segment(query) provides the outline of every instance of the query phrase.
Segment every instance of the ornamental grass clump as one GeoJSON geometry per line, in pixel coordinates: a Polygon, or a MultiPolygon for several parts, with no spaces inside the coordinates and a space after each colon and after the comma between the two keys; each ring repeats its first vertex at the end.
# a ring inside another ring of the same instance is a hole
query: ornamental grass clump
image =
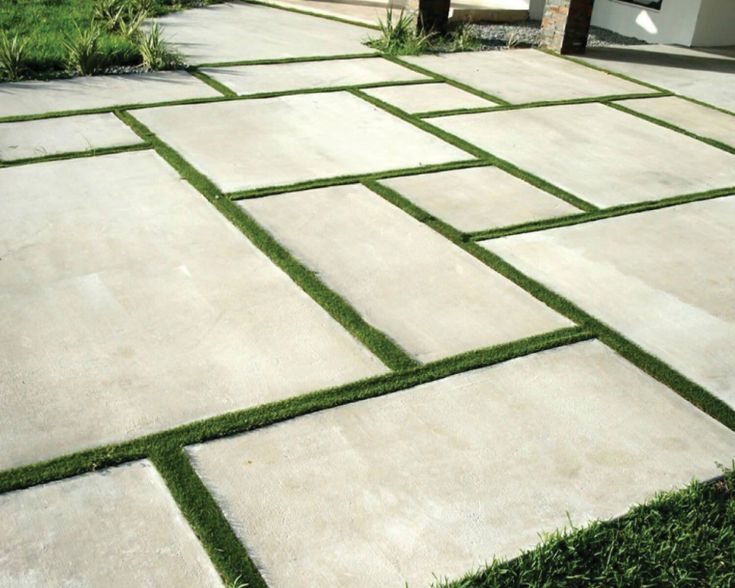
{"type": "Polygon", "coordinates": [[[19,38],[18,34],[11,37],[5,33],[0,36],[0,72],[2,72],[3,77],[11,81],[19,79],[22,75],[25,65],[27,40],[19,38]]]}

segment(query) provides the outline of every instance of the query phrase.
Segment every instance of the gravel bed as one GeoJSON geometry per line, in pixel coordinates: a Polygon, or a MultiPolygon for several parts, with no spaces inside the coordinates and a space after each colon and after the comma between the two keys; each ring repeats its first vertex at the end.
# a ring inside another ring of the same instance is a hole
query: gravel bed
{"type": "MultiPolygon", "coordinates": [[[[470,25],[473,31],[482,41],[483,49],[505,49],[511,46],[520,47],[533,47],[538,46],[540,38],[540,22],[530,21],[526,22],[508,24],[488,23],[477,23],[470,25]]],[[[636,45],[647,44],[644,41],[621,35],[609,30],[592,26],[588,42],[588,47],[602,47],[616,45],[636,45]]]]}

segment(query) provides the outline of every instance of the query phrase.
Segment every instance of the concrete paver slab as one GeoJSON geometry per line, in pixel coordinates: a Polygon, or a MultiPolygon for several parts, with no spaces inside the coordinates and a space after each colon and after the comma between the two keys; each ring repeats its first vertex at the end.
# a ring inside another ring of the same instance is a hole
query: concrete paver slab
{"type": "Polygon", "coordinates": [[[328,284],[347,299],[370,323],[386,333],[420,361],[424,362],[569,326],[568,321],[492,270],[435,232],[361,185],[348,185],[242,201],[240,205],[328,284]]]}
{"type": "Polygon", "coordinates": [[[495,167],[479,167],[426,174],[400,177],[382,180],[381,183],[393,189],[415,204],[461,231],[470,232],[525,223],[543,219],[580,213],[579,209],[495,167]]]}
{"type": "Polygon", "coordinates": [[[170,496],[162,479],[150,462],[142,461],[6,494],[0,496],[0,570],[0,588],[58,586],[183,586],[222,587],[222,583],[205,552],[170,496]]]}
{"type": "Polygon", "coordinates": [[[521,49],[509,51],[494,51],[408,57],[402,58],[409,62],[493,95],[512,103],[522,103],[553,100],[563,100],[590,97],[649,92],[648,88],[567,60],[552,56],[536,50],[521,49]]]}
{"type": "Polygon", "coordinates": [[[596,205],[603,207],[659,199],[731,186],[735,186],[735,156],[697,140],[601,104],[580,104],[434,118],[432,123],[596,205]]]}
{"type": "Polygon", "coordinates": [[[194,465],[273,588],[309,586],[340,587],[429,586],[434,576],[459,576],[491,560],[493,556],[511,557],[539,542],[538,534],[566,526],[568,513],[575,525],[616,516],[661,490],[686,485],[694,476],[705,480],[720,473],[714,462],[733,458],[735,434],[597,342],[586,342],[521,358],[500,365],[464,373],[398,393],[325,411],[243,435],[189,448],[194,465]]]}
{"type": "Polygon", "coordinates": [[[320,88],[388,82],[423,80],[426,76],[386,60],[378,58],[361,58],[326,61],[228,67],[224,68],[203,68],[203,72],[210,76],[241,95],[287,91],[312,88],[320,88]]]}
{"type": "Polygon", "coordinates": [[[603,221],[488,241],[484,245],[530,276],[566,297],[646,350],[735,407],[735,276],[735,243],[731,237],[735,232],[735,196],[609,219],[603,221]]]}
{"type": "Polygon", "coordinates": [[[707,138],[714,139],[731,146],[735,148],[735,116],[724,113],[686,100],[678,97],[671,96],[658,98],[619,101],[619,104],[630,109],[675,125],[683,129],[707,138]]]}
{"type": "Polygon", "coordinates": [[[193,9],[171,14],[159,19],[166,37],[184,56],[189,64],[214,63],[253,60],[324,56],[365,53],[369,54],[375,51],[362,44],[375,32],[367,28],[266,6],[236,2],[230,2],[197,9],[193,9]]]}
{"type": "Polygon", "coordinates": [[[99,445],[126,440],[199,419],[362,378],[386,371],[384,367],[155,154],[145,151],[0,169],[0,236],[0,309],[0,430],[4,431],[0,468],[22,465],[99,445]]]}
{"type": "Polygon", "coordinates": [[[347,92],[332,92],[210,104],[167,107],[134,111],[134,116],[150,128],[226,192],[281,185],[317,179],[473,159],[470,155],[347,92]]]}
{"type": "Polygon", "coordinates": [[[481,108],[493,106],[496,104],[480,97],[447,84],[425,84],[414,86],[404,86],[386,87],[364,90],[366,94],[370,95],[410,113],[420,113],[469,108],[481,108]]]}
{"type": "Polygon", "coordinates": [[[221,96],[219,92],[184,71],[173,71],[128,75],[118,75],[85,77],[48,81],[29,81],[0,84],[0,116],[15,116],[103,108],[121,105],[170,101],[221,96]]]}
{"type": "Polygon", "coordinates": [[[596,66],[620,73],[683,95],[691,97],[735,112],[735,86],[732,82],[735,71],[735,56],[731,53],[700,49],[693,49],[669,45],[639,45],[601,48],[590,48],[583,59],[596,66]]]}
{"type": "Polygon", "coordinates": [[[85,151],[91,151],[96,149],[141,144],[142,140],[134,132],[111,113],[97,114],[21,122],[0,123],[0,160],[8,161],[26,158],[85,151]]]}

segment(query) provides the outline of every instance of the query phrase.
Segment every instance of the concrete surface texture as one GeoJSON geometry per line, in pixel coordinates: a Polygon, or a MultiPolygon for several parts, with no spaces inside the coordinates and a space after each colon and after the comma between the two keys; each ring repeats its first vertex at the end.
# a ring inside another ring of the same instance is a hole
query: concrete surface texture
{"type": "Polygon", "coordinates": [[[228,2],[207,7],[182,11],[158,19],[166,36],[184,56],[189,64],[214,63],[253,60],[369,53],[375,52],[363,44],[374,31],[367,28],[255,4],[228,2]]]}
{"type": "Polygon", "coordinates": [[[692,138],[601,104],[578,104],[543,107],[530,110],[515,110],[444,117],[431,120],[434,124],[516,165],[597,206],[604,207],[651,200],[735,186],[735,156],[692,138]]]}
{"type": "Polygon", "coordinates": [[[172,71],[130,75],[119,75],[84,77],[47,81],[29,81],[0,84],[0,117],[103,108],[115,106],[222,96],[219,92],[184,71],[172,71]]]}
{"type": "Polygon", "coordinates": [[[29,588],[87,586],[173,586],[223,587],[222,583],[207,555],[171,497],[161,477],[149,462],[141,461],[0,496],[0,571],[0,588],[29,588]]]}
{"type": "Polygon", "coordinates": [[[635,46],[604,48],[591,48],[583,59],[593,65],[633,77],[647,83],[735,112],[735,85],[732,81],[735,70],[735,52],[703,49],[692,49],[668,45],[641,45],[635,46]]]}
{"type": "Polygon", "coordinates": [[[471,159],[470,155],[345,91],[322,94],[307,94],[255,100],[158,108],[135,111],[134,116],[151,129],[226,192],[281,185],[318,179],[471,159]],[[275,128],[288,128],[288,136],[271,132],[275,128]]]}
{"type": "Polygon", "coordinates": [[[458,375],[394,394],[326,411],[237,437],[189,448],[195,466],[273,588],[311,586],[338,587],[429,586],[434,575],[458,577],[497,556],[510,557],[538,542],[538,534],[565,526],[618,515],[658,491],[718,475],[716,461],[730,458],[735,450],[735,435],[598,342],[586,342],[458,375]]]}
{"type": "Polygon", "coordinates": [[[301,89],[344,86],[353,85],[422,80],[429,80],[426,76],[381,58],[360,58],[339,60],[228,67],[224,68],[203,68],[202,71],[234,91],[241,95],[288,91],[301,89]]]}
{"type": "Polygon", "coordinates": [[[74,152],[91,151],[97,149],[141,144],[142,140],[112,113],[88,115],[20,122],[0,123],[0,160],[6,161],[74,152]]]}
{"type": "Polygon", "coordinates": [[[482,108],[494,106],[496,104],[480,97],[447,84],[438,83],[436,84],[426,84],[419,87],[399,86],[370,89],[364,90],[365,93],[410,113],[420,113],[467,108],[482,108]]]}
{"type": "Polygon", "coordinates": [[[381,183],[393,189],[416,205],[464,233],[520,224],[538,220],[581,213],[579,209],[498,168],[488,166],[427,174],[415,175],[382,180],[381,183]]]}
{"type": "Polygon", "coordinates": [[[1,428],[4,440],[0,468],[20,465],[169,428],[190,421],[356,380],[386,369],[248,241],[206,201],[150,151],[14,167],[0,170],[0,233],[6,241],[0,267],[0,366],[1,428]]]}
{"type": "Polygon", "coordinates": [[[564,100],[600,96],[649,92],[648,88],[567,60],[561,59],[530,48],[510,51],[494,51],[408,57],[403,58],[409,62],[486,92],[512,103],[524,103],[551,100],[564,100]]]}
{"type": "Polygon", "coordinates": [[[640,113],[674,125],[703,137],[716,140],[735,148],[735,117],[726,113],[674,96],[657,98],[619,101],[620,105],[640,113]]]}
{"type": "Polygon", "coordinates": [[[420,361],[425,362],[479,348],[507,342],[569,326],[568,321],[422,224],[360,185],[349,185],[241,201],[241,206],[329,285],[348,300],[370,323],[386,333],[420,361]]]}
{"type": "Polygon", "coordinates": [[[574,302],[651,353],[735,407],[735,367],[732,360],[735,349],[735,306],[732,299],[735,286],[735,266],[729,261],[735,258],[735,196],[609,219],[586,224],[488,241],[485,246],[521,270],[574,302]]]}

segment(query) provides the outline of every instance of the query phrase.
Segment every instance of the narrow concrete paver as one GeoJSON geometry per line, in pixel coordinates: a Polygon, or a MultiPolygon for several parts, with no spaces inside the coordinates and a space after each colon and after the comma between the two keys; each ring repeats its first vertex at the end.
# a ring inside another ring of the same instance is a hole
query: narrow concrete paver
{"type": "Polygon", "coordinates": [[[222,583],[207,555],[171,497],[161,477],[149,462],[142,461],[6,494],[0,496],[0,588],[94,586],[172,586],[223,587],[222,583]]]}
{"type": "Polygon", "coordinates": [[[398,393],[321,412],[241,436],[189,448],[194,465],[273,588],[338,587],[428,586],[436,576],[458,577],[497,557],[510,557],[538,542],[538,534],[566,526],[569,517],[575,525],[618,515],[657,492],[718,475],[715,461],[729,460],[735,451],[735,434],[597,342],[586,342],[458,375],[398,393]]]}
{"type": "Polygon", "coordinates": [[[481,108],[494,106],[496,104],[480,97],[447,84],[438,83],[436,84],[426,84],[419,87],[409,86],[402,86],[386,87],[364,90],[365,93],[388,103],[410,113],[420,113],[469,108],[481,108]]]}
{"type": "Polygon", "coordinates": [[[674,96],[649,99],[625,100],[617,103],[621,105],[635,111],[675,125],[683,129],[701,136],[719,141],[735,148],[735,116],[674,96]]]}
{"type": "Polygon", "coordinates": [[[74,152],[91,151],[97,149],[142,144],[142,139],[112,113],[97,114],[21,122],[0,123],[0,160],[6,161],[74,152]]]}
{"type": "Polygon", "coordinates": [[[237,66],[222,68],[203,68],[202,71],[234,91],[241,95],[354,85],[422,80],[428,79],[426,76],[381,58],[350,59],[248,66],[237,66]]]}
{"type": "Polygon", "coordinates": [[[493,95],[512,103],[522,103],[553,100],[562,100],[600,96],[643,93],[648,92],[648,88],[564,59],[552,56],[536,50],[519,49],[511,51],[494,51],[408,57],[402,58],[409,62],[493,95]]]}
{"type": "Polygon", "coordinates": [[[0,117],[41,114],[45,113],[104,108],[120,105],[140,104],[201,98],[220,97],[220,93],[188,73],[181,71],[171,71],[129,75],[119,75],[84,77],[50,81],[30,81],[0,84],[0,117]]]}
{"type": "Polygon", "coordinates": [[[329,285],[342,295],[372,324],[389,335],[420,361],[425,362],[483,347],[511,341],[565,327],[571,323],[489,268],[424,225],[361,185],[348,185],[242,201],[241,206],[329,285]]]}
{"type": "Polygon", "coordinates": [[[669,45],[637,45],[602,48],[590,48],[582,59],[593,65],[633,77],[647,83],[735,112],[735,85],[731,82],[735,72],[735,52],[723,52],[713,49],[694,49],[669,45]]]}
{"type": "Polygon", "coordinates": [[[735,240],[735,197],[727,197],[563,228],[487,241],[484,245],[524,272],[577,304],[683,374],[735,407],[735,305],[732,300],[735,283],[735,240]]]}
{"type": "Polygon", "coordinates": [[[372,29],[261,5],[236,2],[228,2],[203,8],[191,9],[168,15],[158,19],[168,40],[181,52],[190,64],[215,63],[252,60],[278,59],[365,53],[375,53],[362,43],[375,33],[372,29]]]}
{"type": "Polygon", "coordinates": [[[396,191],[421,208],[463,232],[471,232],[525,223],[538,220],[581,213],[579,209],[498,168],[489,166],[385,179],[380,182],[396,191]]]}
{"type": "Polygon", "coordinates": [[[166,429],[199,419],[386,372],[385,368],[156,155],[149,151],[21,166],[0,170],[0,232],[3,236],[0,269],[0,368],[1,428],[3,435],[0,469],[17,466],[166,429]]]}
{"type": "Polygon", "coordinates": [[[472,159],[470,155],[347,92],[330,92],[321,94],[295,95],[264,99],[148,109],[135,111],[134,116],[151,129],[226,192],[273,186],[326,178],[472,159]],[[284,129],[285,134],[274,133],[272,129],[284,129]]]}
{"type": "Polygon", "coordinates": [[[552,183],[593,204],[604,207],[651,200],[735,186],[735,156],[700,141],[601,104],[579,104],[433,118],[432,123],[552,183]]]}

